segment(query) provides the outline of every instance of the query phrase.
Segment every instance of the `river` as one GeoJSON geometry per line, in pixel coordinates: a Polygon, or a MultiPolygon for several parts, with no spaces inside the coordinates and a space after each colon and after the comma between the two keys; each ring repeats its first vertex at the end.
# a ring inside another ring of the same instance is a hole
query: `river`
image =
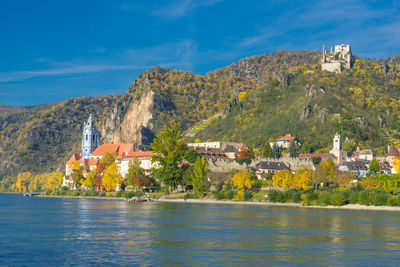
{"type": "Polygon", "coordinates": [[[0,194],[0,266],[19,265],[41,266],[78,265],[86,266],[91,265],[123,266],[130,265],[153,266],[170,266],[273,265],[331,265],[346,266],[351,265],[400,266],[400,213],[388,211],[366,211],[319,209],[217,204],[161,203],[134,203],[123,201],[27,197],[14,194],[0,194]]]}

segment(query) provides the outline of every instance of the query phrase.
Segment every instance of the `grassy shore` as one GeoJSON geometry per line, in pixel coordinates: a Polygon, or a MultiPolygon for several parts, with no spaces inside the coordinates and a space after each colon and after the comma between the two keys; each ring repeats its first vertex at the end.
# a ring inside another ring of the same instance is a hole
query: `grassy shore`
{"type": "MultiPolygon", "coordinates": [[[[350,204],[339,206],[329,205],[325,206],[313,205],[303,205],[299,203],[280,203],[264,201],[242,201],[226,200],[204,199],[195,199],[173,198],[167,198],[169,199],[162,198],[158,199],[153,197],[151,201],[158,202],[183,203],[192,204],[218,204],[241,205],[257,205],[261,206],[282,207],[308,208],[329,209],[352,210],[358,210],[381,211],[400,211],[400,207],[384,206],[371,206],[356,204],[350,204]]],[[[110,200],[127,201],[127,199],[122,197],[114,197],[84,196],[68,196],[42,195],[38,195],[34,197],[51,198],[86,199],[106,200],[110,200]]],[[[175,197],[181,197],[181,194],[175,197]]]]}

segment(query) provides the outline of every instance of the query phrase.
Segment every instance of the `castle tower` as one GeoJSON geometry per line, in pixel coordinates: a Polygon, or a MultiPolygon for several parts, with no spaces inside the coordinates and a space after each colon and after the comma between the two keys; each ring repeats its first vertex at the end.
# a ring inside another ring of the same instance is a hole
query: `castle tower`
{"type": "Polygon", "coordinates": [[[98,146],[98,131],[97,127],[94,122],[92,115],[91,113],[89,117],[89,118],[85,126],[84,125],[83,133],[81,151],[81,157],[87,159],[98,146]]]}

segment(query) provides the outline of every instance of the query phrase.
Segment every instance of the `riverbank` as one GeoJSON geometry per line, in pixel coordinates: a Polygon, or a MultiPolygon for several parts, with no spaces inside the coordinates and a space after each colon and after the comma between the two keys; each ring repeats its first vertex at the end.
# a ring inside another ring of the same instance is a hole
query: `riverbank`
{"type": "MultiPolygon", "coordinates": [[[[331,205],[325,206],[319,206],[313,205],[307,206],[297,203],[282,203],[259,201],[241,201],[223,200],[201,199],[152,199],[153,202],[163,202],[178,203],[201,204],[218,204],[241,205],[256,205],[260,206],[283,207],[308,208],[327,209],[357,210],[382,211],[396,211],[400,212],[400,207],[382,206],[369,206],[357,204],[349,204],[341,206],[335,206],[331,205]]],[[[65,196],[43,195],[38,195],[33,197],[53,198],[86,199],[108,200],[129,201],[125,198],[111,197],[85,196],[65,196]]]]}

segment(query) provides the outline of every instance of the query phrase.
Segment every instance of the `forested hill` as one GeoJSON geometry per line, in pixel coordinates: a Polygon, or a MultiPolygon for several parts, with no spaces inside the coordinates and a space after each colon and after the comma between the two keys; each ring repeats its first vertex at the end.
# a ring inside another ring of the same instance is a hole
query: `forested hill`
{"type": "Polygon", "coordinates": [[[341,75],[320,71],[320,52],[312,51],[293,52],[288,50],[274,53],[251,57],[200,76],[192,73],[155,67],[141,74],[124,95],[116,96],[74,98],[60,103],[30,108],[0,106],[0,176],[13,175],[21,171],[43,172],[52,169],[64,169],[63,163],[72,152],[79,152],[82,127],[90,113],[94,114],[100,130],[102,142],[134,142],[138,147],[147,148],[155,133],[164,125],[174,121],[180,122],[185,131],[195,126],[188,139],[237,141],[261,147],[269,137],[275,138],[288,133],[298,136],[304,144],[303,150],[307,152],[330,146],[334,131],[341,131],[349,140],[347,145],[373,148],[382,151],[389,138],[395,138],[400,126],[400,61],[398,56],[383,60],[369,60],[356,57],[353,69],[344,71],[341,75]]]}

